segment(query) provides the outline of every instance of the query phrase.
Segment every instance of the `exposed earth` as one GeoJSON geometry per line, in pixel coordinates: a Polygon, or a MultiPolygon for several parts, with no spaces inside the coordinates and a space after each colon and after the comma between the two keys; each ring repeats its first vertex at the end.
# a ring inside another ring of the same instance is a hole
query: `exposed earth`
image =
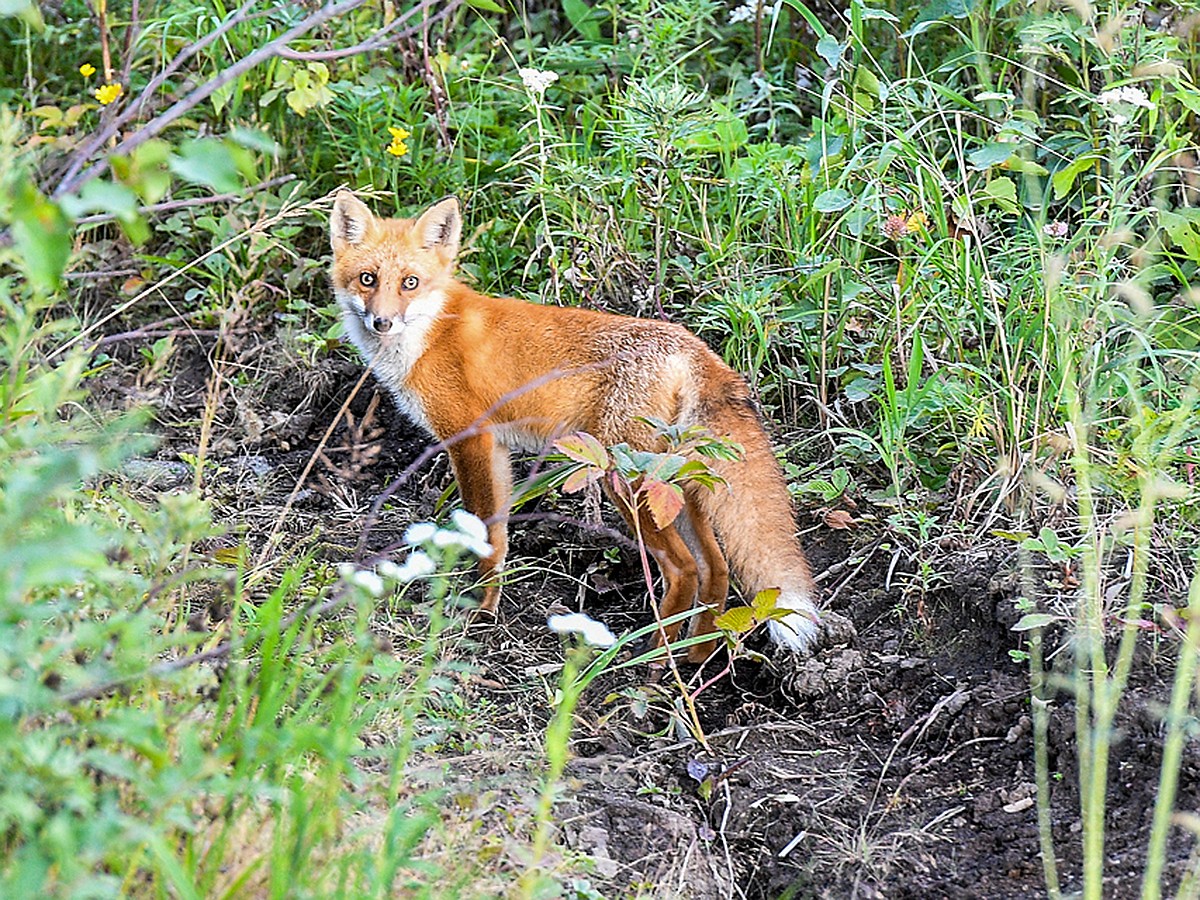
{"type": "MultiPolygon", "coordinates": [[[[801,508],[798,520],[833,623],[813,658],[743,659],[696,698],[707,750],[669,713],[680,694],[668,674],[654,683],[644,666],[604,675],[589,689],[578,709],[564,800],[556,811],[563,844],[596,860],[592,882],[608,896],[674,897],[1029,897],[1046,895],[1037,834],[1028,671],[1009,654],[1022,646],[1016,623],[1017,563],[1011,543],[992,538],[977,546],[924,548],[925,584],[915,577],[914,547],[887,529],[861,498],[849,528],[830,528],[828,514],[801,508]]],[[[95,382],[95,395],[110,406],[150,403],[164,438],[156,459],[132,463],[134,479],[160,490],[191,471],[177,462],[180,452],[196,454],[205,406],[217,409],[205,450],[214,466],[208,484],[218,517],[254,549],[275,527],[333,559],[353,557],[373,501],[425,449],[425,441],[367,381],[350,404],[353,428],[340,419],[282,522],[279,513],[362,372],[352,360],[327,357],[315,371],[272,372],[262,389],[221,387],[215,407],[205,338],[180,353],[176,374],[147,386],[137,376],[137,355],[125,344],[109,348],[118,364],[95,382]]],[[[536,743],[549,714],[546,698],[564,657],[560,640],[545,627],[548,611],[581,608],[619,633],[651,621],[637,555],[602,529],[581,527],[578,503],[526,510],[512,530],[516,580],[507,587],[497,625],[472,631],[477,672],[465,689],[495,718],[495,733],[536,743]]],[[[1161,725],[1174,647],[1139,658],[1112,754],[1107,853],[1110,897],[1136,896],[1156,786],[1161,725]]],[[[1054,833],[1064,891],[1078,889],[1080,833],[1071,701],[1062,690],[1055,699],[1050,737],[1054,833]]],[[[366,539],[369,550],[392,544],[410,521],[431,515],[450,482],[444,454],[421,466],[397,491],[366,539]]],[[[512,771],[482,756],[455,762],[462,779],[488,778],[498,794],[528,792],[529,771],[512,771]]],[[[1200,801],[1194,745],[1185,756],[1179,807],[1193,810],[1200,801]]],[[[1178,827],[1172,837],[1170,881],[1179,880],[1191,841],[1178,827]]],[[[257,341],[230,354],[252,370],[257,341]]],[[[710,662],[702,677],[716,676],[721,666],[710,662]]]]}

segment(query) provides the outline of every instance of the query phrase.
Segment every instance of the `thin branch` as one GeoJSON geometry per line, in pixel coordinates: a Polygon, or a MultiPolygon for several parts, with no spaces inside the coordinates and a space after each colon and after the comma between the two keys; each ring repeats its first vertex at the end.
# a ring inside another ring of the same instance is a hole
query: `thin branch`
{"type": "MultiPolygon", "coordinates": [[[[252,187],[234,192],[210,195],[203,197],[168,201],[140,207],[137,212],[146,215],[225,202],[232,202],[246,200],[248,195],[296,180],[297,176],[292,173],[264,181],[252,187]]],[[[111,221],[118,217],[114,213],[98,213],[76,219],[77,226],[101,223],[111,221]]]]}
{"type": "Polygon", "coordinates": [[[156,76],[144,87],[136,101],[132,101],[119,114],[109,118],[95,135],[72,155],[70,163],[52,196],[56,197],[75,189],[71,183],[96,152],[126,124],[144,111],[146,103],[156,90],[189,59],[220,38],[234,26],[267,13],[263,12],[252,14],[248,12],[256,0],[248,1],[214,30],[183,50],[156,76]]]}
{"type": "MultiPolygon", "coordinates": [[[[127,154],[160,133],[176,120],[228,84],[259,64],[273,57],[279,48],[329,20],[345,14],[363,4],[366,0],[343,0],[337,4],[330,3],[242,59],[225,69],[218,75],[193,90],[117,144],[111,153],[118,156],[127,154]]],[[[68,175],[53,193],[55,197],[75,191],[83,184],[107,170],[109,163],[106,159],[95,163],[72,177],[68,175]]]]}
{"type": "Polygon", "coordinates": [[[182,327],[171,329],[156,329],[144,328],[105,337],[96,343],[96,348],[100,348],[128,340],[147,338],[169,337],[182,334],[198,337],[206,337],[217,336],[221,334],[220,330],[214,329],[194,329],[182,327]]]}
{"type": "Polygon", "coordinates": [[[132,0],[130,10],[130,20],[125,30],[123,53],[124,61],[120,81],[124,84],[129,84],[132,68],[133,52],[134,46],[141,32],[140,11],[140,0],[132,0]]]}
{"type": "MultiPolygon", "coordinates": [[[[412,29],[400,34],[392,34],[417,8],[428,8],[429,4],[424,4],[387,24],[366,40],[350,47],[335,50],[315,51],[302,51],[282,47],[278,54],[282,58],[295,61],[320,61],[337,59],[369,52],[381,49],[412,33],[412,29]]],[[[443,8],[425,21],[425,25],[447,18],[461,5],[462,0],[449,0],[443,8]]]]}
{"type": "MultiPolygon", "coordinates": [[[[366,0],[343,0],[339,3],[329,3],[277,37],[225,69],[218,75],[192,91],[118,143],[110,153],[114,156],[127,155],[158,134],[213,94],[258,65],[280,54],[290,42],[304,35],[328,21],[341,16],[362,5],[366,0]]],[[[54,198],[77,190],[83,184],[107,170],[110,161],[106,158],[73,175],[68,174],[53,193],[54,198]]],[[[399,18],[405,20],[436,5],[441,0],[423,0],[399,18]]],[[[399,32],[394,36],[396,40],[415,34],[426,26],[422,23],[399,32]]],[[[449,13],[451,7],[447,6],[438,13],[439,18],[449,13]]],[[[453,5],[461,0],[450,0],[453,5]]]]}

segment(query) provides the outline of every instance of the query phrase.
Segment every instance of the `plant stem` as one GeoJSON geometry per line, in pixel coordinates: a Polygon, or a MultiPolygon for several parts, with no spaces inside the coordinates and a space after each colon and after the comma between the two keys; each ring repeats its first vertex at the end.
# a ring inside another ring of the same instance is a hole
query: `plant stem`
{"type": "Polygon", "coordinates": [[[1155,803],[1152,829],[1147,851],[1147,861],[1142,884],[1142,897],[1146,900],[1157,900],[1162,890],[1161,878],[1166,856],[1166,843],[1173,813],[1188,719],[1187,712],[1196,672],[1197,648],[1200,643],[1200,568],[1190,583],[1186,618],[1187,624],[1176,668],[1171,698],[1166,718],[1167,731],[1160,768],[1159,785],[1155,803]]]}

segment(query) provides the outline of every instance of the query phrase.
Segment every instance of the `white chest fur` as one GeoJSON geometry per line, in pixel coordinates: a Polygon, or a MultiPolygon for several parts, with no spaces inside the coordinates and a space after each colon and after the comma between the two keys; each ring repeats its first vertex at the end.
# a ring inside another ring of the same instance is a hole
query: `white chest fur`
{"type": "Polygon", "coordinates": [[[434,434],[420,397],[409,388],[407,382],[413,367],[426,350],[429,333],[445,302],[444,294],[436,293],[414,301],[408,305],[402,319],[397,319],[398,329],[382,336],[368,330],[364,322],[364,309],[356,296],[337,291],[337,300],[342,312],[342,318],[348,336],[364,356],[376,377],[391,393],[401,411],[415,423],[434,434]]]}

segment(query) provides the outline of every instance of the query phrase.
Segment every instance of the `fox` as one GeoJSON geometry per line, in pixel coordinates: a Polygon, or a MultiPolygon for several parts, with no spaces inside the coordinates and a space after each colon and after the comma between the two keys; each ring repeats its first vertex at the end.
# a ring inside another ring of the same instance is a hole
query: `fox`
{"type": "MultiPolygon", "coordinates": [[[[661,453],[662,431],[651,423],[700,427],[741,447],[736,459],[704,461],[720,480],[715,487],[685,483],[683,507],[674,521],[661,528],[647,512],[616,504],[659,568],[664,583],[658,612],[663,620],[699,605],[701,611],[691,618],[690,634],[713,638],[689,646],[688,660],[701,662],[717,649],[716,617],[724,611],[732,572],[748,597],[770,587],[779,591],[775,606],[790,612],[767,623],[773,643],[801,654],[812,650],[819,627],[814,578],[797,533],[787,484],[746,382],[697,336],[679,324],[580,308],[542,305],[518,299],[483,295],[455,277],[464,221],[458,198],[447,197],[412,218],[380,218],[350,190],[336,194],[330,218],[332,288],[346,332],[402,413],[438,441],[446,443],[464,508],[487,524],[491,554],[480,559],[481,613],[496,614],[507,547],[513,452],[538,452],[569,433],[586,432],[607,446],[623,442],[635,449],[661,453]]],[[[661,629],[653,644],[678,639],[681,621],[661,629]]]]}

